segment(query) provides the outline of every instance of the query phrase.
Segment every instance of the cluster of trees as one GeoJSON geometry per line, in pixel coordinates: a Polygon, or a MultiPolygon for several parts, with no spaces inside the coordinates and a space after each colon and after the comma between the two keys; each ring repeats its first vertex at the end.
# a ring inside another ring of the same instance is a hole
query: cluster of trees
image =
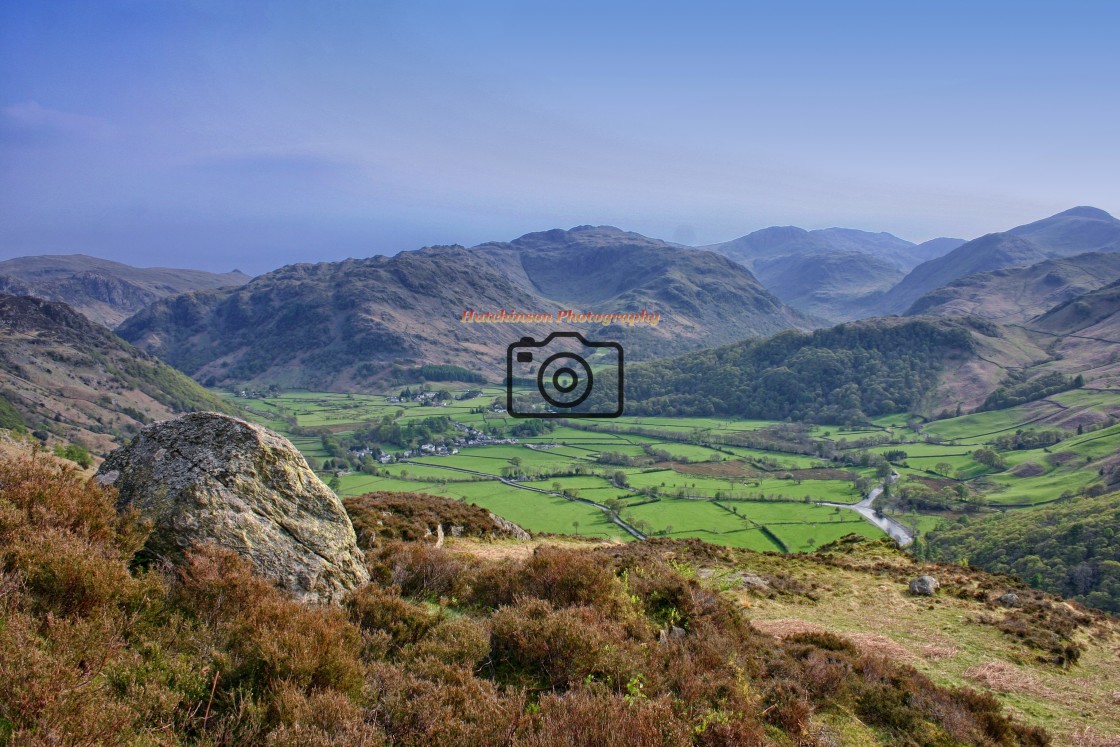
{"type": "Polygon", "coordinates": [[[1080,374],[1075,377],[1070,377],[1058,372],[1052,372],[1027,380],[1028,373],[1024,372],[1013,372],[997,389],[988,396],[977,411],[997,410],[1011,407],[1055,394],[1066,390],[1083,386],[1085,378],[1080,374]]]}
{"type": "Polygon", "coordinates": [[[931,557],[950,562],[964,562],[987,570],[1014,574],[1033,587],[1072,598],[1087,605],[1113,613],[1120,612],[1120,509],[1114,494],[1082,498],[1028,511],[1014,511],[964,525],[948,525],[928,534],[926,548],[931,557]]]}
{"type": "Polygon", "coordinates": [[[72,443],[64,446],[60,444],[56,445],[53,450],[55,455],[74,462],[83,468],[90,468],[93,464],[93,458],[89,451],[82,445],[72,443]]]}
{"type": "Polygon", "coordinates": [[[987,502],[983,497],[971,497],[968,489],[962,482],[936,489],[918,480],[908,480],[893,488],[889,505],[903,511],[919,511],[923,512],[956,511],[974,512],[980,510],[987,502]]]}
{"type": "Polygon", "coordinates": [[[994,447],[1002,451],[1017,450],[1028,450],[1047,447],[1055,444],[1069,437],[1069,433],[1059,429],[1046,429],[1042,430],[1030,429],[1019,429],[1013,434],[1007,434],[995,437],[991,442],[994,447]]]}
{"type": "Polygon", "coordinates": [[[849,424],[864,422],[868,417],[918,408],[924,395],[934,387],[945,357],[971,350],[975,345],[967,328],[945,320],[914,320],[903,322],[868,322],[845,324],[807,334],[791,331],[768,338],[634,366],[627,373],[627,411],[633,414],[699,416],[721,413],[755,418],[849,424]]]}
{"type": "Polygon", "coordinates": [[[989,447],[982,447],[972,451],[971,456],[975,461],[993,470],[1000,471],[1006,469],[1006,461],[1000,453],[989,447]]]}
{"type": "Polygon", "coordinates": [[[409,375],[414,379],[429,381],[455,381],[473,383],[486,383],[486,379],[482,375],[457,365],[449,365],[425,364],[408,371],[409,375]]]}
{"type": "Polygon", "coordinates": [[[509,433],[512,437],[523,438],[538,436],[552,432],[555,428],[555,421],[551,419],[537,418],[531,418],[518,421],[509,428],[509,433]]]}
{"type": "Polygon", "coordinates": [[[670,452],[657,448],[651,444],[646,443],[641,445],[643,453],[641,456],[626,454],[622,452],[610,451],[602,451],[597,458],[598,462],[602,464],[633,467],[647,466],[655,462],[674,461],[688,463],[688,459],[675,458],[670,452]]]}
{"type": "Polygon", "coordinates": [[[413,420],[397,421],[390,415],[386,415],[376,422],[354,431],[347,439],[348,448],[374,448],[386,444],[403,447],[414,447],[420,444],[442,442],[443,438],[452,428],[450,417],[442,415],[413,420]]]}

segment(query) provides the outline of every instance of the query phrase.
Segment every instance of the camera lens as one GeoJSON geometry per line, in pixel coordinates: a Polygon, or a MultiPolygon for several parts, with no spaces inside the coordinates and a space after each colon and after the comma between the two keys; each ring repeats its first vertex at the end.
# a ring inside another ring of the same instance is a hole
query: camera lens
{"type": "Polygon", "coordinates": [[[558,369],[553,375],[552,380],[553,387],[562,393],[567,393],[575,389],[579,381],[577,374],[571,368],[566,367],[558,369]]]}
{"type": "Polygon", "coordinates": [[[548,403],[555,407],[568,409],[579,405],[590,395],[593,384],[593,375],[590,367],[582,357],[573,353],[561,352],[553,355],[546,359],[538,370],[537,383],[540,394],[548,403]]]}

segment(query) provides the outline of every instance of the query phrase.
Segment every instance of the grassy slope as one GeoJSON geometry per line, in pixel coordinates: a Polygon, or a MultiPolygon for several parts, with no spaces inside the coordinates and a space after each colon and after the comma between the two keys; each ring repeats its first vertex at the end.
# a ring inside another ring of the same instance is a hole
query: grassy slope
{"type": "Polygon", "coordinates": [[[979,614],[1004,614],[978,601],[954,597],[955,590],[974,587],[978,579],[993,583],[983,572],[959,568],[920,565],[906,555],[878,543],[859,551],[849,567],[833,565],[819,554],[788,556],[749,555],[731,568],[700,563],[715,585],[731,589],[757,627],[779,636],[820,628],[850,637],[861,646],[906,662],[944,685],[988,689],[1027,722],[1043,724],[1057,736],[1056,745],[1071,745],[1077,734],[1107,735],[1120,740],[1120,710],[1116,706],[1119,688],[1120,623],[1100,615],[1092,627],[1076,635],[1086,648],[1080,662],[1067,670],[1035,661],[1035,653],[991,626],[973,622],[979,614]],[[735,582],[735,573],[747,572],[765,576],[787,576],[810,592],[777,594],[773,589],[755,589],[735,582]],[[905,583],[928,569],[946,585],[931,602],[909,596],[905,583]]]}
{"type": "Polygon", "coordinates": [[[116,447],[145,423],[168,418],[185,411],[208,410],[236,413],[236,409],[186,376],[119,339],[108,330],[87,320],[63,304],[7,296],[0,298],[5,319],[0,328],[0,390],[30,429],[46,431],[61,440],[80,443],[99,455],[116,447]]]}

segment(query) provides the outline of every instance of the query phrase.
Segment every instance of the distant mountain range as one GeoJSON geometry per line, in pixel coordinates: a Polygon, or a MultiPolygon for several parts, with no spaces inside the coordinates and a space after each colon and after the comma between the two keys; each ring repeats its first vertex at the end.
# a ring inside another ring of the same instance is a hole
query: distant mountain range
{"type": "Polygon", "coordinates": [[[836,228],[808,231],[795,226],[766,228],[728,242],[702,247],[729,257],[749,268],[769,290],[784,302],[801,311],[833,322],[850,320],[865,316],[864,310],[903,279],[907,273],[920,264],[950,251],[964,243],[963,239],[938,238],[918,245],[887,233],[873,233],[852,229],[836,228]]]}
{"type": "MultiPolygon", "coordinates": [[[[489,242],[474,247],[436,246],[389,256],[286,266],[247,282],[244,274],[134,268],[83,256],[24,258],[0,263],[0,283],[33,295],[63,297],[92,318],[114,323],[130,308],[139,310],[118,326],[119,335],[208,385],[268,385],[357,391],[416,379],[421,365],[456,365],[496,382],[502,376],[505,346],[525,336],[541,339],[551,331],[575,328],[587,337],[622,341],[630,361],[670,356],[796,329],[827,327],[827,320],[851,320],[904,311],[911,316],[970,316],[1007,323],[999,332],[1015,349],[1030,351],[1016,365],[1043,365],[1046,330],[1035,319],[1120,277],[1120,221],[1099,209],[1080,207],[1020,227],[972,240],[938,239],[917,245],[889,234],[838,228],[809,231],[794,227],[771,227],[707,249],[686,247],[605,226],[531,233],[510,242],[489,242]],[[562,323],[463,323],[463,311],[553,314],[565,309],[589,313],[648,312],[662,315],[657,327],[562,323]]],[[[1046,366],[1061,371],[1084,358],[1079,352],[1064,365],[1052,359],[1046,366]]],[[[972,403],[976,391],[958,398],[972,403]]]]}
{"type": "Polygon", "coordinates": [[[337,389],[360,389],[423,364],[458,364],[497,381],[504,374],[505,347],[526,335],[539,339],[557,329],[575,329],[591,339],[619,340],[632,360],[682,352],[790,329],[812,327],[815,323],[772,296],[745,267],[717,254],[691,249],[609,227],[583,227],[529,234],[511,242],[491,242],[471,248],[444,246],[341,262],[291,265],[261,276],[238,289],[192,292],[159,301],[120,325],[120,335],[207,384],[258,383],[337,389]],[[465,324],[460,321],[464,310],[553,314],[566,309],[597,313],[655,311],[662,315],[657,327],[548,324],[465,324]]]}
{"type": "Polygon", "coordinates": [[[1057,371],[1082,374],[1098,388],[1120,386],[1120,279],[1106,286],[1068,301],[1025,324],[1041,341],[1049,343],[1054,359],[1047,367],[1057,371]]]}
{"type": "Polygon", "coordinates": [[[147,423],[172,417],[178,413],[200,409],[234,412],[229,406],[178,371],[131,346],[100,325],[91,322],[65,304],[38,299],[0,294],[0,407],[15,424],[50,434],[63,441],[78,442],[103,455],[120,444],[147,423]]]}
{"type": "Polygon", "coordinates": [[[1049,259],[1068,257],[1089,252],[1120,252],[1120,221],[1103,211],[1092,207],[1077,207],[1042,220],[999,233],[989,234],[968,242],[945,254],[915,267],[905,278],[867,308],[867,316],[903,313],[925,294],[972,274],[1031,265],[1049,259]]]}
{"type": "Polygon", "coordinates": [[[952,315],[971,314],[998,321],[1011,322],[1024,322],[1056,306],[1102,287],[1120,278],[1120,252],[1110,253],[1091,252],[1066,258],[1047,260],[1025,267],[1010,268],[972,274],[929,292],[921,297],[907,310],[906,315],[952,315]]]}
{"type": "Polygon", "coordinates": [[[65,302],[88,318],[110,328],[159,299],[187,291],[243,285],[250,277],[236,270],[220,274],[188,269],[150,268],[136,268],[125,264],[83,255],[44,255],[24,257],[0,261],[0,292],[65,302]]]}

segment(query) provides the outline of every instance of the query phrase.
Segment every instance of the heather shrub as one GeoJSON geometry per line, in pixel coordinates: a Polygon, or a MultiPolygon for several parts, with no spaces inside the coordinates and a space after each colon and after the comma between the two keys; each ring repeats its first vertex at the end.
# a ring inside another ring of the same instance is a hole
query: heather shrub
{"type": "Polygon", "coordinates": [[[234,685],[267,690],[283,685],[309,691],[329,688],[353,695],[360,693],[363,681],[360,660],[361,637],[357,627],[349,623],[341,610],[325,607],[310,607],[285,597],[282,593],[252,573],[251,564],[229,551],[206,546],[191,554],[185,567],[178,572],[173,597],[177,605],[191,610],[207,626],[217,649],[213,656],[215,666],[222,672],[227,687],[234,685]]]}
{"type": "Polygon", "coordinates": [[[504,692],[492,681],[473,676],[470,670],[426,659],[407,667],[398,667],[385,663],[372,665],[369,678],[370,715],[390,736],[392,744],[401,747],[428,747],[432,745],[463,747],[506,744],[519,719],[525,704],[524,698],[518,691],[504,692]]]}
{"type": "Polygon", "coordinates": [[[496,678],[501,682],[563,691],[580,681],[589,679],[601,681],[618,690],[639,673],[640,656],[622,626],[604,616],[601,611],[590,607],[572,607],[556,609],[546,600],[526,598],[495,612],[491,619],[491,661],[496,678]]]}
{"type": "Polygon", "coordinates": [[[624,567],[626,589],[638,598],[646,615],[660,626],[675,625],[689,630],[697,620],[704,619],[715,627],[738,631],[745,629],[745,623],[731,604],[717,593],[703,587],[694,579],[687,579],[664,562],[657,561],[624,567]]]}
{"type": "Polygon", "coordinates": [[[509,536],[509,532],[501,528],[491,519],[489,511],[467,502],[421,493],[374,492],[344,499],[344,505],[351,518],[362,549],[368,550],[385,541],[402,540],[409,542],[430,541],[437,525],[443,526],[445,533],[450,533],[453,527],[457,527],[462,536],[488,538],[509,536]]]}
{"type": "Polygon", "coordinates": [[[354,591],[345,602],[345,607],[350,619],[366,633],[385,633],[388,637],[389,650],[394,652],[405,646],[417,643],[440,621],[421,606],[402,598],[395,586],[388,589],[369,584],[354,591]]]}
{"type": "Polygon", "coordinates": [[[0,620],[0,741],[30,741],[33,736],[44,742],[64,743],[72,735],[83,735],[90,743],[111,745],[128,743],[141,725],[133,709],[96,685],[107,663],[117,655],[123,644],[119,634],[119,621],[105,618],[65,620],[44,630],[40,620],[26,613],[8,609],[0,620]]]}
{"type": "Polygon", "coordinates": [[[667,698],[647,699],[632,699],[596,690],[579,689],[559,695],[544,696],[539,702],[539,714],[521,729],[515,742],[518,747],[658,747],[685,747],[693,744],[688,724],[677,718],[667,698]]]}
{"type": "Polygon", "coordinates": [[[486,659],[490,651],[490,636],[488,628],[480,622],[467,617],[459,617],[442,620],[429,630],[429,634],[407,649],[405,653],[408,658],[413,660],[429,658],[449,664],[464,667],[473,671],[486,659]]]}
{"type": "Polygon", "coordinates": [[[130,557],[142,546],[148,530],[138,523],[133,512],[118,515],[115,509],[115,491],[102,488],[92,481],[85,479],[75,467],[55,462],[41,455],[0,460],[0,544],[12,541],[13,533],[54,529],[70,533],[119,552],[120,557],[130,557]]]}
{"type": "Polygon", "coordinates": [[[678,702],[677,709],[688,714],[689,720],[701,723],[714,712],[722,713],[725,721],[728,714],[756,713],[761,710],[751,682],[759,671],[759,654],[739,639],[724,631],[706,627],[683,638],[650,648],[646,653],[647,693],[670,693],[678,702]]]}
{"type": "Polygon", "coordinates": [[[138,582],[133,578],[116,549],[56,527],[46,527],[37,532],[25,532],[1,549],[8,571],[17,573],[22,579],[33,611],[44,614],[48,612],[57,617],[87,617],[102,608],[127,604],[128,599],[137,592],[138,582]]]}
{"type": "Polygon", "coordinates": [[[387,744],[384,733],[374,724],[366,723],[362,709],[343,693],[333,690],[322,690],[309,693],[299,687],[281,685],[274,694],[273,706],[279,726],[268,734],[266,744],[272,747],[302,747],[306,745],[372,747],[380,747],[387,744]]]}
{"type": "Polygon", "coordinates": [[[531,557],[521,563],[505,562],[481,572],[475,582],[474,601],[484,607],[495,608],[513,603],[518,596],[530,596],[547,600],[555,607],[590,606],[616,614],[629,606],[622,584],[608,564],[595,554],[584,551],[563,549],[542,545],[536,549],[531,557]]]}
{"type": "Polygon", "coordinates": [[[405,596],[429,599],[446,599],[453,602],[468,596],[479,564],[475,559],[424,543],[391,542],[367,554],[367,566],[371,573],[371,578],[383,584],[397,586],[405,596]]]}

